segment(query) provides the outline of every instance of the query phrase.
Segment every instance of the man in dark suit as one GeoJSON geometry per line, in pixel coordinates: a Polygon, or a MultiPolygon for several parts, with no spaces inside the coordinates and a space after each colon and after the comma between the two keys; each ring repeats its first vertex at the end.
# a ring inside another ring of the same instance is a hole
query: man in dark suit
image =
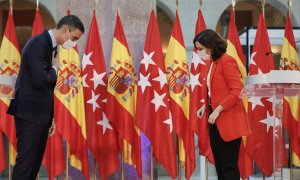
{"type": "Polygon", "coordinates": [[[16,164],[13,170],[12,180],[34,180],[36,177],[42,162],[48,136],[52,135],[55,131],[55,124],[53,120],[54,92],[54,88],[56,83],[59,61],[57,56],[57,45],[61,45],[64,49],[69,49],[75,46],[78,40],[84,32],[84,27],[80,19],[77,16],[71,15],[62,18],[54,29],[47,31],[46,30],[41,34],[30,38],[24,48],[22,53],[20,70],[15,87],[15,99],[12,100],[9,106],[7,113],[13,115],[15,119],[17,142],[17,155],[16,164]]]}

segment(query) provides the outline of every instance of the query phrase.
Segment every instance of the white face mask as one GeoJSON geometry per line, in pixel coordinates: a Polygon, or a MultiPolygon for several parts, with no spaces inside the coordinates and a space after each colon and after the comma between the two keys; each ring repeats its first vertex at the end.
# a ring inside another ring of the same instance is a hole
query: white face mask
{"type": "Polygon", "coordinates": [[[204,60],[210,60],[211,56],[205,52],[205,49],[202,50],[197,52],[198,56],[204,60]]]}
{"type": "MultiPolygon", "coordinates": [[[[77,43],[77,41],[72,41],[70,38],[70,31],[69,33],[69,39],[63,43],[62,48],[65,49],[70,49],[75,47],[77,43]]],[[[64,38],[65,40],[65,37],[64,38]]]]}

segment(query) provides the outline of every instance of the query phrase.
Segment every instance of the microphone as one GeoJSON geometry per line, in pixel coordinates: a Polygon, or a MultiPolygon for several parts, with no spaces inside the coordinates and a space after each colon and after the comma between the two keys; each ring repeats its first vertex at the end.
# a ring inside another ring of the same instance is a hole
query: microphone
{"type": "MultiPolygon", "coordinates": [[[[285,60],[281,58],[283,57],[280,57],[280,61],[283,62],[283,67],[280,67],[284,70],[287,70],[287,66],[285,60]]],[[[279,56],[279,54],[274,53],[271,51],[267,52],[266,51],[265,55],[268,56],[271,54],[274,56],[279,56]]]]}

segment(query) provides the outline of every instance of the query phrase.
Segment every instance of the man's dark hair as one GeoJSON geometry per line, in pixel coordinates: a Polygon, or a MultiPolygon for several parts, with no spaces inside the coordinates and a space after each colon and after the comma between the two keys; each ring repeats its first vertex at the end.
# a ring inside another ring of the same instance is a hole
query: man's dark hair
{"type": "Polygon", "coordinates": [[[205,47],[209,49],[211,49],[211,57],[213,61],[217,60],[220,57],[226,52],[227,44],[225,40],[217,33],[214,31],[210,29],[208,29],[201,32],[197,35],[195,37],[193,41],[193,42],[195,46],[195,42],[198,42],[205,47]]]}
{"type": "Polygon", "coordinates": [[[72,29],[79,29],[83,34],[85,30],[84,27],[84,26],[82,22],[77,16],[73,15],[67,15],[60,19],[60,20],[56,26],[56,29],[60,29],[63,25],[67,25],[72,29]]]}

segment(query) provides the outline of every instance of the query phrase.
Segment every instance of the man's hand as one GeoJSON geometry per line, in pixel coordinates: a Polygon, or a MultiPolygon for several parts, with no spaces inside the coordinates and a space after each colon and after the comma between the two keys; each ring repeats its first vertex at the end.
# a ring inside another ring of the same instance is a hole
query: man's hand
{"type": "Polygon", "coordinates": [[[55,122],[53,119],[51,127],[49,129],[48,137],[52,136],[55,132],[56,131],[56,127],[55,122]]]}
{"type": "Polygon", "coordinates": [[[54,56],[54,52],[53,51],[52,61],[52,65],[56,67],[57,71],[59,67],[59,58],[58,54],[55,58],[54,56]]]}
{"type": "Polygon", "coordinates": [[[212,115],[211,113],[208,119],[208,122],[211,124],[215,124],[216,120],[221,112],[224,110],[222,106],[220,104],[212,113],[212,115]]]}
{"type": "Polygon", "coordinates": [[[205,105],[204,105],[200,108],[199,109],[197,112],[197,116],[198,118],[202,118],[205,112],[205,105]]]}

